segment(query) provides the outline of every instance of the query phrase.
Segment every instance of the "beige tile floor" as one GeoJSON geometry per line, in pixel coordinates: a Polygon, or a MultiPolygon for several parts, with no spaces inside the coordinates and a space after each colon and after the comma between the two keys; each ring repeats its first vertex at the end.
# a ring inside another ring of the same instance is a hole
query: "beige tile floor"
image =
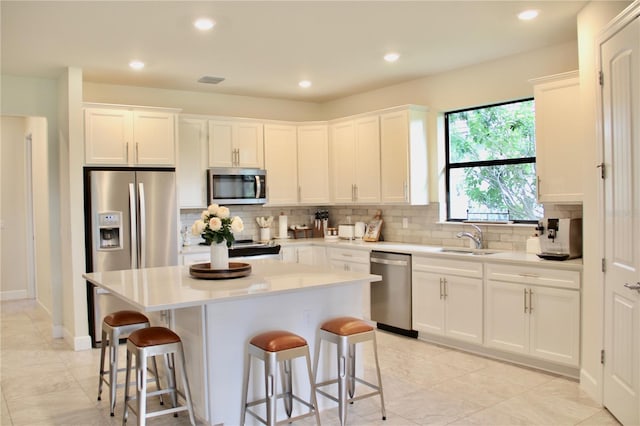
{"type": "MultiPolygon", "coordinates": [[[[583,393],[576,382],[561,377],[492,360],[386,333],[377,333],[388,420],[381,421],[379,401],[376,397],[358,401],[349,407],[347,424],[355,425],[617,425],[616,420],[605,410],[583,393]]],[[[64,341],[51,338],[51,322],[47,314],[33,301],[12,301],[1,303],[0,378],[0,425],[115,425],[121,423],[122,401],[116,405],[116,418],[109,417],[108,396],[103,390],[103,401],[96,400],[99,353],[97,349],[74,353],[64,341]]],[[[183,413],[178,419],[168,416],[152,419],[147,423],[157,425],[188,424],[188,417],[183,413]]],[[[321,412],[322,424],[338,425],[337,408],[321,412]]],[[[365,374],[372,375],[370,351],[365,351],[365,374]]],[[[304,419],[301,424],[314,424],[310,419],[304,419]]]]}

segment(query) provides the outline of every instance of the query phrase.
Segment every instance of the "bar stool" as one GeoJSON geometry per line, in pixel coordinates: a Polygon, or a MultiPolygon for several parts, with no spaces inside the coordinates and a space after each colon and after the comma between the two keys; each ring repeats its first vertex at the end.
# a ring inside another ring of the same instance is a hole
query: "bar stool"
{"type": "Polygon", "coordinates": [[[162,327],[151,327],[134,331],[129,337],[127,343],[127,350],[125,400],[123,423],[127,422],[129,408],[137,415],[138,425],[144,425],[147,418],[173,413],[176,418],[178,412],[188,410],[191,425],[195,425],[195,420],[187,376],[183,347],[180,337],[168,328],[162,327]],[[147,392],[146,384],[147,362],[147,357],[153,357],[164,354],[165,365],[169,387],[151,392],[147,392]],[[172,408],[154,411],[147,413],[147,397],[168,393],[172,396],[172,408]],[[132,358],[135,354],[136,360],[135,365],[136,381],[136,396],[129,396],[129,382],[131,370],[132,358]],[[184,393],[178,390],[176,384],[175,361],[175,354],[177,354],[181,370],[184,393]],[[178,406],[178,395],[185,399],[186,405],[178,406]],[[131,403],[135,400],[136,404],[131,403]]]}
{"type": "MultiPolygon", "coordinates": [[[[104,317],[102,324],[102,335],[99,378],[98,395],[97,400],[101,401],[102,386],[104,382],[109,386],[110,392],[110,415],[114,416],[116,400],[116,391],[118,387],[122,387],[126,384],[117,384],[117,373],[126,370],[123,368],[118,369],[118,354],[119,340],[133,332],[140,329],[149,327],[150,323],[148,318],[140,312],[127,310],[112,313],[104,317]],[[105,353],[108,345],[109,351],[109,370],[104,371],[105,353]],[[104,376],[108,375],[108,379],[104,376]]],[[[157,371],[157,366],[154,358],[153,365],[153,374],[155,378],[157,387],[160,388],[157,371]]]]}
{"type": "Polygon", "coordinates": [[[242,409],[240,425],[244,425],[247,412],[264,424],[269,426],[289,423],[296,420],[314,415],[318,426],[320,422],[311,367],[309,348],[305,339],[291,332],[278,330],[266,332],[253,337],[247,346],[244,372],[242,409]],[[292,392],[292,377],[291,360],[300,357],[306,357],[308,379],[311,390],[310,401],[304,401],[292,392]],[[247,403],[248,388],[252,355],[265,363],[265,398],[247,403]],[[276,404],[278,398],[283,398],[287,419],[277,423],[276,404]],[[309,408],[309,412],[291,418],[294,399],[309,408]],[[249,408],[266,402],[266,420],[249,408]],[[283,365],[280,370],[282,381],[282,394],[277,394],[276,376],[278,372],[278,365],[281,361],[283,365]]]}
{"type": "Polygon", "coordinates": [[[314,380],[317,392],[339,404],[339,414],[341,426],[346,424],[346,409],[347,403],[352,403],[357,400],[379,395],[381,404],[382,420],[386,420],[386,416],[380,370],[378,360],[376,338],[374,328],[365,321],[351,317],[339,317],[327,321],[322,324],[316,338],[314,365],[314,380]],[[355,344],[372,341],[378,381],[377,386],[355,376],[356,357],[355,344]],[[321,345],[323,340],[337,345],[337,356],[338,378],[318,383],[318,367],[321,345]],[[367,386],[374,391],[355,397],[355,386],[356,382],[367,386]],[[338,382],[338,398],[319,388],[338,382]]]}

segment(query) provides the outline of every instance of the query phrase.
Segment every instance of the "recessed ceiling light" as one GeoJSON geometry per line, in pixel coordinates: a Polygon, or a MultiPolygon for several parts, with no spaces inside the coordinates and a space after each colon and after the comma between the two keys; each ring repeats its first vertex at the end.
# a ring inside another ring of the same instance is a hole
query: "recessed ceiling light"
{"type": "Polygon", "coordinates": [[[145,65],[144,62],[138,60],[134,60],[129,63],[130,68],[131,68],[135,70],[139,70],[143,69],[145,65]]]}
{"type": "Polygon", "coordinates": [[[388,62],[394,62],[398,60],[400,55],[398,53],[390,52],[392,53],[388,53],[384,56],[384,60],[388,62]]]}
{"type": "Polygon", "coordinates": [[[204,31],[212,29],[215,25],[215,23],[213,20],[206,18],[199,18],[194,22],[194,26],[198,29],[204,31]]]}
{"type": "Polygon", "coordinates": [[[539,13],[537,10],[526,10],[518,14],[518,18],[521,20],[531,20],[537,17],[539,13]]]}
{"type": "Polygon", "coordinates": [[[300,87],[304,88],[308,88],[313,84],[309,81],[307,80],[303,80],[298,83],[300,87]]]}

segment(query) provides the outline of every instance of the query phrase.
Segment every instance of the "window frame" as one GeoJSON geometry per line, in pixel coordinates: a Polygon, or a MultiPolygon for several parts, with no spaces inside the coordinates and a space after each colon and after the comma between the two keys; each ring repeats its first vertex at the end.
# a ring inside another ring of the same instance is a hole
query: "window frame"
{"type": "MultiPolygon", "coordinates": [[[[526,164],[532,164],[536,165],[536,156],[494,160],[473,161],[454,163],[450,162],[449,123],[449,115],[462,112],[483,109],[524,102],[533,101],[535,97],[528,97],[519,99],[491,104],[454,110],[445,112],[444,117],[444,126],[445,136],[444,140],[445,146],[445,183],[446,205],[446,222],[466,222],[468,219],[463,219],[451,218],[451,205],[450,188],[451,170],[456,169],[476,167],[496,166],[526,164]]],[[[530,220],[510,220],[510,223],[529,224],[538,224],[538,219],[530,220]]],[[[475,220],[471,222],[482,223],[486,222],[481,220],[475,220]]],[[[489,223],[493,221],[485,221],[489,223]]]]}

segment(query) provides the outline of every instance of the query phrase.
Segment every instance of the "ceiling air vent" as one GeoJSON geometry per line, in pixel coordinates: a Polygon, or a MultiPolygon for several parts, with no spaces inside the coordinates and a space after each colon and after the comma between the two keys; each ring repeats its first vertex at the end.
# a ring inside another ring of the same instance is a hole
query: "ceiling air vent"
{"type": "Polygon", "coordinates": [[[197,80],[201,83],[212,84],[217,84],[225,80],[225,78],[220,77],[208,76],[204,76],[197,80]]]}

